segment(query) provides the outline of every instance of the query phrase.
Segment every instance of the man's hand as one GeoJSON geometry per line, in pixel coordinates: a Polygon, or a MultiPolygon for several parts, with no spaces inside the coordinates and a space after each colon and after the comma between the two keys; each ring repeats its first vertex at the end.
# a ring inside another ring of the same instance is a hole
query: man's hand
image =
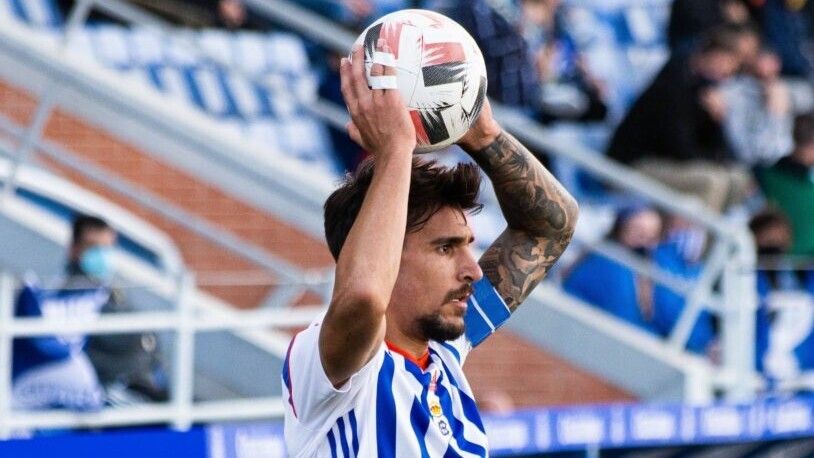
{"type": "Polygon", "coordinates": [[[487,250],[479,261],[484,274],[500,293],[510,310],[514,311],[544,277],[569,244],[575,228],[578,212],[578,206],[575,200],[530,152],[512,136],[504,132],[493,118],[490,106],[486,100],[479,118],[458,144],[472,157],[491,180],[508,227],[487,250]]]}
{"type": "Polygon", "coordinates": [[[480,151],[493,143],[502,130],[499,124],[494,120],[490,104],[488,98],[486,98],[478,118],[469,130],[457,143],[466,151],[480,151]]]}
{"type": "MultiPolygon", "coordinates": [[[[408,111],[397,89],[370,89],[365,73],[365,61],[364,48],[359,46],[352,52],[352,59],[342,59],[340,66],[341,90],[352,120],[347,126],[350,137],[361,146],[378,158],[407,151],[410,155],[416,148],[416,132],[408,111]]],[[[374,62],[371,71],[371,77],[384,76],[395,77],[397,69],[374,62]]],[[[392,54],[385,40],[379,39],[377,46],[378,52],[392,54]]]]}

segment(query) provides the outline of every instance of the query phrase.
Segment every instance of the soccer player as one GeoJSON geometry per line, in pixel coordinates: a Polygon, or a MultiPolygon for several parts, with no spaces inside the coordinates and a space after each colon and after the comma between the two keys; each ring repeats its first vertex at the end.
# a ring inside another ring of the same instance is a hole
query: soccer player
{"type": "MultiPolygon", "coordinates": [[[[291,457],[427,457],[488,456],[488,446],[484,428],[462,367],[470,350],[498,328],[531,292],[566,248],[573,234],[579,208],[573,198],[525,147],[498,126],[486,101],[478,120],[459,143],[492,181],[508,226],[477,262],[471,248],[474,238],[468,215],[478,209],[479,171],[475,164],[462,164],[450,169],[413,155],[417,137],[411,118],[396,89],[370,89],[365,74],[363,49],[355,49],[351,61],[343,59],[340,70],[342,92],[351,115],[348,134],[373,155],[325,201],[325,228],[328,245],[337,262],[333,295],[327,313],[293,338],[283,366],[286,446],[291,457]]],[[[395,69],[374,63],[371,76],[395,76],[395,69]]],[[[379,49],[388,53],[387,45],[379,41],[379,49]]]]}

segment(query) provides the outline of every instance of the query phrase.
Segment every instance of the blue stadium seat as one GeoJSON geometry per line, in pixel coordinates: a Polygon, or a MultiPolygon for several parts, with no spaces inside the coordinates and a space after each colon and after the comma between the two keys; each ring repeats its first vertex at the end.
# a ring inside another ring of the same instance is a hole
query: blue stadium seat
{"type": "Polygon", "coordinates": [[[100,24],[86,27],[86,31],[91,43],[96,60],[106,66],[122,70],[131,69],[133,62],[131,51],[133,48],[130,42],[130,31],[119,25],[100,24]]]}
{"type": "Polygon", "coordinates": [[[142,67],[144,66],[160,64],[166,60],[165,47],[163,44],[163,34],[158,30],[153,28],[136,26],[130,29],[129,36],[130,55],[133,65],[142,67]]]}
{"type": "Polygon", "coordinates": [[[64,20],[54,0],[3,0],[8,2],[12,14],[22,21],[32,26],[53,29],[61,27],[64,20]]]}

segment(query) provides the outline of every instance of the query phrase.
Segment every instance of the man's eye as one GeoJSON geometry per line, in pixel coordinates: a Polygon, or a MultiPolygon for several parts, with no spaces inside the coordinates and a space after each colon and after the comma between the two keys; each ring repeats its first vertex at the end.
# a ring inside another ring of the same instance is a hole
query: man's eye
{"type": "Polygon", "coordinates": [[[451,251],[452,247],[451,245],[447,244],[443,245],[440,245],[438,249],[440,253],[445,254],[449,253],[451,251]]]}

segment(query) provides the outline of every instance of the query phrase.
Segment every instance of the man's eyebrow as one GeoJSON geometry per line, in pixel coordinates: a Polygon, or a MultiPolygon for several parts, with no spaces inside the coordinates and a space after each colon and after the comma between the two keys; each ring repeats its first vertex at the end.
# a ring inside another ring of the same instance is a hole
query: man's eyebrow
{"type": "Polygon", "coordinates": [[[431,241],[431,245],[447,245],[445,244],[454,245],[466,245],[474,242],[475,240],[474,236],[470,235],[469,237],[461,236],[446,236],[437,238],[431,241]]]}

